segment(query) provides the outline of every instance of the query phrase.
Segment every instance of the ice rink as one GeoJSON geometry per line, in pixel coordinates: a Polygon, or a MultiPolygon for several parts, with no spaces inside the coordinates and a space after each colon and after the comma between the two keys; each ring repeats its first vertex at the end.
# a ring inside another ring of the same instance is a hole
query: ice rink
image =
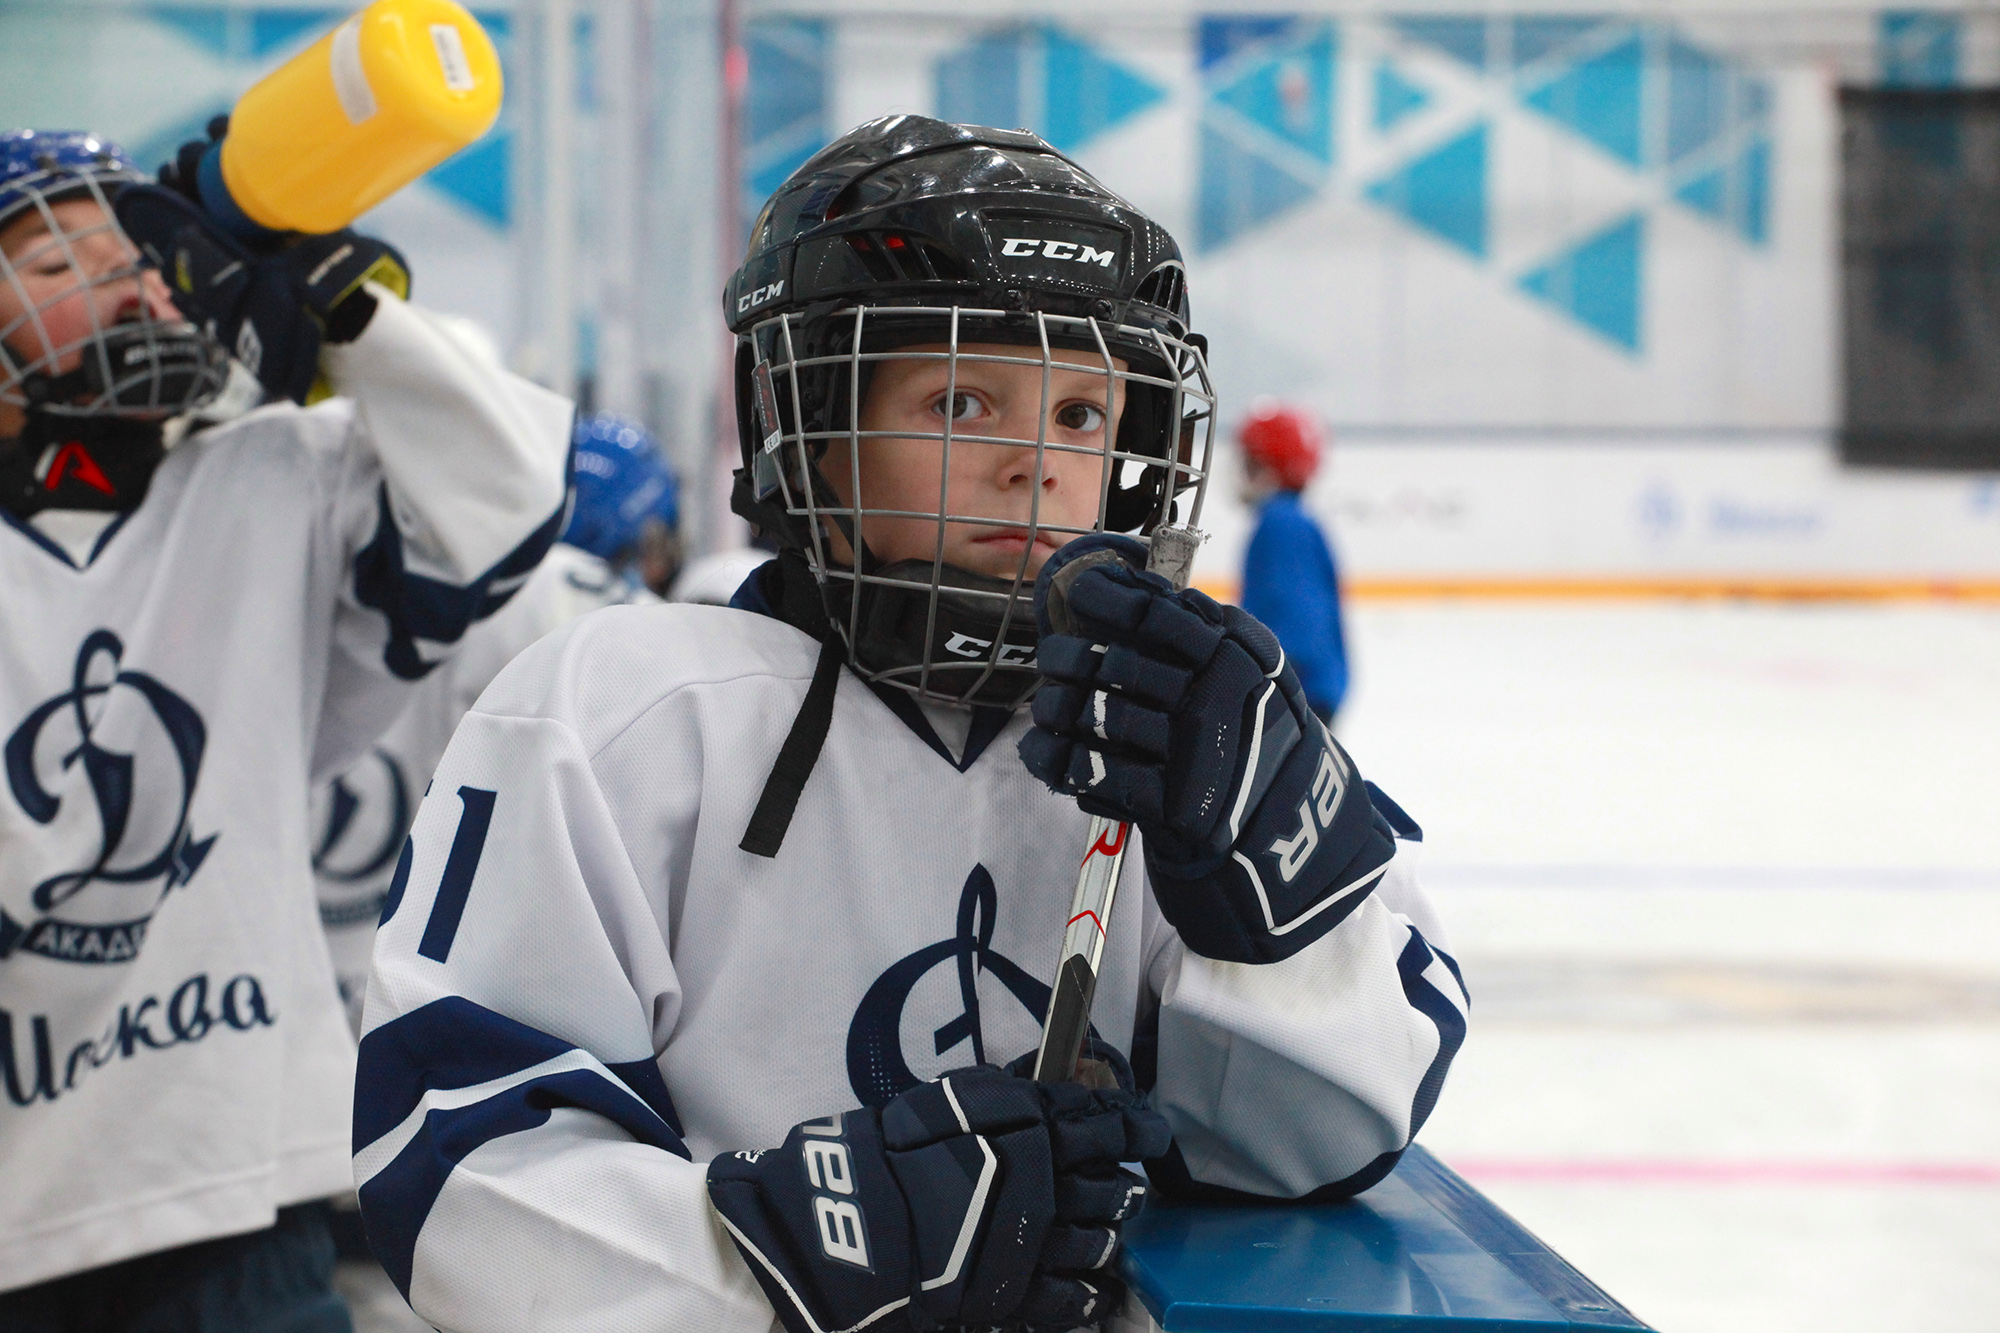
{"type": "Polygon", "coordinates": [[[1624,1302],[1666,1333],[2000,1329],[2000,835],[2000,609],[1987,604],[1375,603],[1349,610],[1357,685],[1339,725],[1360,766],[1426,826],[1429,877],[1473,993],[1473,1027],[1424,1142],[1624,1302]]]}

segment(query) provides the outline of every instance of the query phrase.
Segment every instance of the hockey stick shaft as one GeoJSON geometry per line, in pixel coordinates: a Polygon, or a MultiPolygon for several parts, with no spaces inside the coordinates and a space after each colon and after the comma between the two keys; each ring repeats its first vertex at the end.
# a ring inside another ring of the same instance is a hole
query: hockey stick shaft
{"type": "MultiPolygon", "coordinates": [[[[1092,815],[1061,951],[1034,1074],[1038,1081],[1055,1082],[1076,1080],[1079,1054],[1089,1030],[1089,1017],[1124,857],[1131,833],[1131,824],[1092,815]]],[[[1186,527],[1163,527],[1154,532],[1147,568],[1168,578],[1178,590],[1186,586],[1199,533],[1186,527]]]]}

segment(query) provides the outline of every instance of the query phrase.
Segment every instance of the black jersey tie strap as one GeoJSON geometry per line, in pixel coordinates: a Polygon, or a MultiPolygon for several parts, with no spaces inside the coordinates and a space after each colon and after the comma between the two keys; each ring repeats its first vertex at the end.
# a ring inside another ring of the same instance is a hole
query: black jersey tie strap
{"type": "Polygon", "coordinates": [[[770,773],[739,846],[743,851],[773,859],[780,849],[804,787],[811,774],[830,729],[837,688],[846,657],[844,644],[837,635],[829,635],[822,643],[810,685],[770,773]]]}
{"type": "Polygon", "coordinates": [[[798,801],[816,763],[830,728],[837,687],[846,658],[845,642],[826,616],[821,592],[802,553],[786,549],[756,573],[758,598],[770,614],[818,640],[821,646],[810,685],[771,770],[739,846],[748,853],[773,859],[781,848],[798,801]]]}

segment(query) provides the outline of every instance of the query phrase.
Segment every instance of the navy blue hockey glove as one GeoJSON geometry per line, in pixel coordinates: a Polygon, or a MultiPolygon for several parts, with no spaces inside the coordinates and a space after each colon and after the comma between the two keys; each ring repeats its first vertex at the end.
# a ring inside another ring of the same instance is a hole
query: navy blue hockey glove
{"type": "Polygon", "coordinates": [[[1275,636],[1251,615],[1144,571],[1145,546],[1131,538],[1101,534],[1072,541],[1048,561],[1037,580],[1038,664],[1046,679],[1033,699],[1033,726],[1018,745],[1025,766],[1055,791],[1076,796],[1083,811],[1139,825],[1155,898],[1190,950],[1214,959],[1251,963],[1280,961],[1313,943],[1359,905],[1393,854],[1393,832],[1375,813],[1350,759],[1314,714],[1275,636]]]}
{"type": "Polygon", "coordinates": [[[785,1327],[793,1333],[862,1329],[914,1333],[946,1326],[1005,1327],[1031,1333],[1054,1333],[1102,1320],[1120,1307],[1124,1289],[1110,1267],[1121,1225],[1143,1202],[1146,1183],[1116,1164],[1163,1154],[1169,1138],[1165,1122],[1129,1092],[1091,1092],[1074,1085],[1044,1085],[980,1065],[913,1088],[880,1109],[854,1110],[796,1126],[778,1149],[726,1154],[713,1159],[708,1174],[710,1198],[785,1327]]]}
{"type": "Polygon", "coordinates": [[[266,232],[248,242],[232,234],[204,207],[192,176],[207,144],[184,145],[176,163],[162,168],[160,185],[131,185],[120,191],[113,204],[121,226],[166,279],[174,302],[184,316],[211,334],[255,375],[270,395],[305,403],[313,390],[322,343],[342,343],[359,336],[377,305],[362,283],[372,280],[404,297],[409,291],[408,263],[387,243],[346,230],[324,235],[266,232]]]}

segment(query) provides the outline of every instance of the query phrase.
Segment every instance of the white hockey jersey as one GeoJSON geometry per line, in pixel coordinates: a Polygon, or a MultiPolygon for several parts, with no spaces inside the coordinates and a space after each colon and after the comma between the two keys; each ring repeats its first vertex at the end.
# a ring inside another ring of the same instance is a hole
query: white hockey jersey
{"type": "MultiPolygon", "coordinates": [[[[775,860],[737,847],[812,675],[819,646],[793,627],[742,609],[672,606],[611,609],[546,638],[504,670],[460,726],[423,802],[376,945],[356,1092],[356,1180],[373,1247],[423,1317],[452,1330],[655,1328],[764,1333],[774,1316],[708,1204],[704,1165],[716,1152],[774,1146],[797,1121],[890,1097],[927,1077],[980,1060],[1005,1063],[1036,1046],[1088,820],[1029,776],[1015,754],[1026,713],[973,725],[960,762],[851,674],[840,680],[829,734],[775,860]]],[[[1192,956],[1157,910],[1135,853],[1106,945],[1094,1029],[1157,1070],[1154,1095],[1196,1180],[1288,1198],[1380,1168],[1410,1140],[1463,1033],[1465,1001],[1412,875],[1416,845],[1403,842],[1371,897],[1322,939],[1285,962],[1254,968],[1192,956]]]]}
{"type": "Polygon", "coordinates": [[[314,906],[307,818],[311,783],[351,761],[395,716],[416,676],[527,574],[560,527],[572,405],[473,354],[417,310],[378,290],[379,309],[361,338],[323,354],[342,397],[308,409],[278,404],[190,437],[168,452],[143,503],[80,553],[8,514],[0,524],[0,1009],[0,1290],[271,1222],[277,1207],[346,1189],[351,1051],[314,906]]]}
{"type": "Polygon", "coordinates": [[[500,670],[523,649],[577,616],[612,605],[657,603],[658,598],[587,551],[558,542],[506,606],[469,629],[451,658],[416,685],[398,718],[360,760],[317,790],[312,814],[314,871],[321,920],[349,1024],[358,1034],[375,930],[398,856],[429,778],[461,718],[500,670]]]}

